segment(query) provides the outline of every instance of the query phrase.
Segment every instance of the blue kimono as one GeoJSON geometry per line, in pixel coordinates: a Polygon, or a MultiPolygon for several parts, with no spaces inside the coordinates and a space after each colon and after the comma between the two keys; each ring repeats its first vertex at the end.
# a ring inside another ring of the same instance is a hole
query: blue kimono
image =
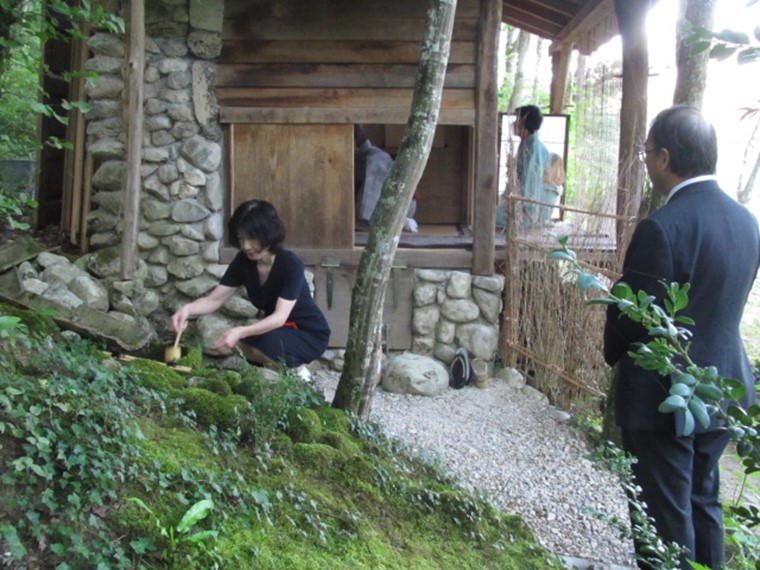
{"type": "MultiPolygon", "coordinates": [[[[532,133],[519,144],[517,155],[517,172],[522,196],[535,200],[542,200],[543,174],[548,163],[550,154],[546,147],[539,139],[537,133],[532,133]]],[[[523,211],[521,227],[525,228],[541,224],[541,205],[531,203],[523,203],[523,211]]]]}

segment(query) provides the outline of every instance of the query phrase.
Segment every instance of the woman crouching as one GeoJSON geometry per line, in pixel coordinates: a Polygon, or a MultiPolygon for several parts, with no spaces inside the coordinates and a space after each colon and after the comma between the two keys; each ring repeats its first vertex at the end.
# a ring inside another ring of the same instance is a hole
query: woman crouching
{"type": "Polygon", "coordinates": [[[304,275],[304,264],[293,252],[283,248],[286,231],[274,207],[268,202],[261,200],[250,200],[239,205],[228,222],[230,241],[239,251],[216,287],[207,295],[182,306],[172,315],[171,322],[176,333],[187,328],[189,318],[209,314],[218,310],[243,285],[250,300],[264,317],[250,325],[233,327],[222,334],[213,345],[214,349],[226,352],[238,347],[250,362],[266,366],[281,364],[294,369],[306,380],[310,375],[304,364],[319,358],[327,348],[330,334],[328,323],[312,297],[304,275]]]}

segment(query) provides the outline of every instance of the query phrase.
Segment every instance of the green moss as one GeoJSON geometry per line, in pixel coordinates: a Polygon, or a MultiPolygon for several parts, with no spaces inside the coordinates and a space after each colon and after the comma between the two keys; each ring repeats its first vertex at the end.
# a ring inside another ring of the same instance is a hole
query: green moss
{"type": "Polygon", "coordinates": [[[360,452],[360,446],[356,443],[345,433],[332,431],[327,431],[322,434],[319,439],[319,442],[330,446],[336,449],[346,456],[354,456],[360,452]]]}
{"type": "Polygon", "coordinates": [[[216,469],[219,463],[209,456],[208,447],[201,433],[190,430],[182,426],[173,426],[165,422],[158,422],[145,419],[139,422],[140,429],[144,437],[137,442],[143,450],[142,458],[156,465],[160,465],[161,472],[171,475],[178,475],[187,466],[216,469]]]}
{"type": "Polygon", "coordinates": [[[328,406],[322,406],[316,410],[326,430],[344,433],[350,433],[350,421],[345,411],[340,409],[335,408],[328,406]]]}
{"type": "Polygon", "coordinates": [[[190,348],[185,355],[180,358],[177,362],[177,365],[190,367],[194,370],[202,367],[202,361],[203,355],[202,348],[198,346],[190,348]]]}
{"type": "Polygon", "coordinates": [[[274,436],[271,442],[271,446],[275,449],[282,450],[286,450],[292,448],[293,442],[287,434],[283,433],[279,433],[274,436]]]}
{"type": "Polygon", "coordinates": [[[60,329],[50,314],[42,311],[29,310],[17,307],[4,303],[0,303],[0,315],[5,315],[19,318],[30,330],[41,336],[51,335],[59,333],[60,329]]]}
{"type": "Polygon", "coordinates": [[[187,387],[187,379],[172,368],[154,360],[139,358],[123,362],[123,366],[132,374],[132,376],[144,386],[162,392],[170,392],[187,387]]]}
{"type": "Polygon", "coordinates": [[[239,423],[248,406],[247,400],[243,396],[235,395],[224,397],[201,388],[190,388],[183,391],[179,396],[184,402],[185,408],[195,412],[197,421],[204,427],[214,425],[221,429],[228,429],[239,423]]]}
{"type": "Polygon", "coordinates": [[[250,377],[245,377],[234,387],[232,389],[234,393],[244,396],[247,399],[252,401],[260,395],[261,391],[261,385],[260,380],[250,377]]]}
{"type": "Polygon", "coordinates": [[[298,463],[311,469],[321,470],[333,468],[343,462],[343,455],[336,449],[328,445],[319,443],[295,443],[292,448],[292,452],[293,456],[298,463]]]}
{"type": "Polygon", "coordinates": [[[229,384],[224,379],[216,377],[207,378],[196,387],[204,389],[224,397],[232,395],[232,390],[229,384]]]}
{"type": "Polygon", "coordinates": [[[300,407],[293,410],[289,413],[287,418],[288,426],[287,432],[295,442],[312,443],[318,441],[322,431],[322,426],[321,421],[317,413],[312,409],[300,407]]]}
{"type": "Polygon", "coordinates": [[[235,371],[222,371],[222,378],[230,387],[233,391],[241,383],[242,379],[241,374],[235,371]]]}

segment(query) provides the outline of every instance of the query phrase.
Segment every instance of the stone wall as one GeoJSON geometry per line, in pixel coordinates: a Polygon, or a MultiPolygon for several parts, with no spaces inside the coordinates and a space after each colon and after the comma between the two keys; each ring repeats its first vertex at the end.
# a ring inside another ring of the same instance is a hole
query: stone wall
{"type": "Polygon", "coordinates": [[[501,312],[503,276],[474,276],[463,271],[416,270],[413,305],[413,353],[429,355],[447,364],[452,361],[457,348],[464,346],[472,356],[492,362],[497,354],[499,337],[499,316],[501,312]]]}
{"type": "MultiPolygon", "coordinates": [[[[153,289],[163,298],[163,308],[170,310],[180,302],[179,294],[194,296],[209,291],[224,269],[219,263],[224,230],[224,193],[221,177],[221,129],[213,93],[214,75],[213,59],[220,55],[223,11],[223,0],[192,2],[185,0],[165,0],[146,3],[146,62],[144,78],[144,135],[141,173],[143,181],[138,241],[140,259],[146,264],[130,290],[153,289]]],[[[87,93],[92,108],[87,114],[87,149],[94,162],[92,211],[88,218],[91,248],[95,249],[119,247],[126,171],[125,152],[125,59],[126,53],[125,38],[105,33],[96,33],[88,42],[93,55],[86,65],[86,69],[97,72],[98,80],[88,83],[87,93]]],[[[165,313],[159,312],[153,321],[165,322],[165,313]]]]}

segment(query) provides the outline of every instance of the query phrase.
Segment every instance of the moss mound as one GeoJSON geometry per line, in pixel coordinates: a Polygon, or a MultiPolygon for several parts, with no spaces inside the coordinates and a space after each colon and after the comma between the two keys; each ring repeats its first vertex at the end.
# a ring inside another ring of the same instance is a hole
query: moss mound
{"type": "Polygon", "coordinates": [[[300,407],[294,410],[288,415],[287,422],[288,425],[287,432],[295,442],[308,443],[317,442],[322,434],[322,424],[319,415],[312,409],[300,407]]]}
{"type": "Polygon", "coordinates": [[[187,388],[187,378],[161,363],[105,361],[85,343],[64,354],[41,350],[44,341],[30,337],[17,339],[37,358],[28,360],[39,368],[28,371],[14,365],[16,354],[0,343],[0,361],[9,363],[12,374],[0,375],[0,392],[6,399],[0,413],[5,428],[0,449],[1,464],[24,467],[5,471],[0,504],[0,541],[8,567],[133,569],[138,567],[192,570],[213,568],[300,569],[340,569],[459,570],[463,568],[510,570],[558,570],[562,566],[537,544],[524,524],[455,486],[432,466],[398,452],[401,447],[381,438],[382,430],[353,420],[326,404],[321,396],[295,378],[266,383],[248,369],[239,374],[200,368],[194,371],[204,386],[187,388]],[[43,381],[55,367],[55,382],[43,381]]]}
{"type": "Polygon", "coordinates": [[[141,358],[135,358],[137,359],[125,361],[123,365],[129,372],[132,377],[140,382],[141,385],[151,389],[166,393],[186,388],[188,384],[187,378],[171,367],[159,362],[153,360],[141,358]]]}
{"type": "Polygon", "coordinates": [[[211,378],[207,378],[197,385],[198,388],[204,389],[224,397],[232,395],[232,389],[229,383],[223,378],[213,377],[211,378]]]}
{"type": "Polygon", "coordinates": [[[222,396],[202,388],[189,388],[181,392],[179,397],[183,400],[185,409],[193,411],[200,425],[206,427],[213,425],[219,428],[228,429],[239,424],[248,406],[248,401],[243,397],[238,395],[222,396]]]}

